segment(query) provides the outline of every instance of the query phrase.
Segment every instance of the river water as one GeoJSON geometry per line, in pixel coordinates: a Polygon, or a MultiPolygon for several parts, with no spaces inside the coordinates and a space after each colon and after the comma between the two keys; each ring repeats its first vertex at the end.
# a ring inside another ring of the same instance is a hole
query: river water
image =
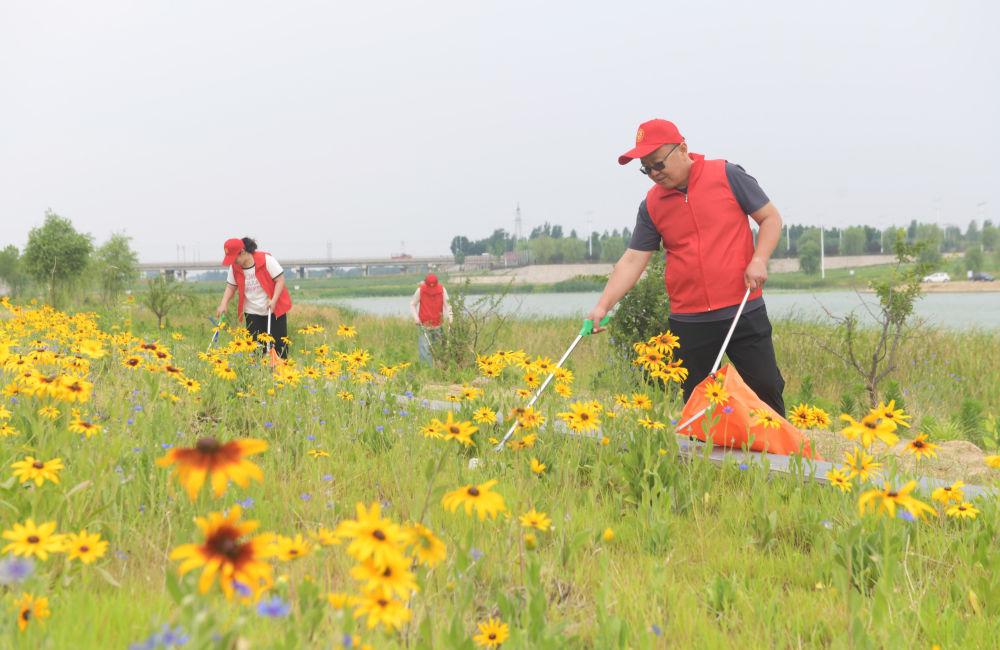
{"type": "MultiPolygon", "coordinates": [[[[976,327],[990,329],[1000,328],[1000,292],[983,292],[979,293],[927,293],[917,302],[916,313],[935,325],[954,328],[976,327]]],[[[854,309],[863,320],[870,320],[861,301],[877,306],[877,298],[872,294],[858,294],[852,291],[800,292],[768,291],[764,297],[771,319],[791,318],[826,319],[828,311],[835,316],[842,316],[854,309]]],[[[535,318],[549,316],[583,316],[594,306],[600,294],[596,292],[566,293],[511,294],[503,298],[500,308],[504,313],[513,313],[520,318],[535,318]]],[[[309,303],[339,305],[370,314],[400,316],[409,314],[409,297],[361,297],[314,300],[309,303]]],[[[469,303],[475,302],[479,297],[471,295],[469,303]]]]}

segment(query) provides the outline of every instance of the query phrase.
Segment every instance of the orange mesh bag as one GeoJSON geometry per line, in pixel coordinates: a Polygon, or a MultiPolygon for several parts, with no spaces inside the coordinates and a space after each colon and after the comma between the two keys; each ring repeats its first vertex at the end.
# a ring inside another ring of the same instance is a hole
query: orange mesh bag
{"type": "Polygon", "coordinates": [[[710,431],[714,445],[782,455],[800,454],[805,458],[821,459],[812,449],[810,441],[796,427],[779,415],[756,395],[731,364],[727,364],[697,385],[682,412],[677,434],[704,440],[703,422],[711,402],[708,392],[717,393],[720,403],[716,404],[713,416],[719,418],[710,431]]]}

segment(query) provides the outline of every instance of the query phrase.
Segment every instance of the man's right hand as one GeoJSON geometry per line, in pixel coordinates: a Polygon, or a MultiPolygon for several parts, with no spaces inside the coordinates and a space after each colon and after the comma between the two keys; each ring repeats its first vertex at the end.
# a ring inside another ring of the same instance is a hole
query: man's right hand
{"type": "Polygon", "coordinates": [[[227,309],[227,306],[221,305],[217,308],[216,313],[216,319],[220,319],[227,309]]]}
{"type": "Polygon", "coordinates": [[[594,325],[592,332],[597,333],[605,330],[606,328],[599,325],[601,321],[607,314],[608,310],[598,305],[593,308],[588,314],[586,318],[592,321],[594,325]]]}

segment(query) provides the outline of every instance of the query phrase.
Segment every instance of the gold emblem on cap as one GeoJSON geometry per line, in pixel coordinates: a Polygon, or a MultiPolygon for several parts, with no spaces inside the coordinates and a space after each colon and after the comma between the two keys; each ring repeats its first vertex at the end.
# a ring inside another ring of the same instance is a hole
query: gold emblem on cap
{"type": "Polygon", "coordinates": [[[636,137],[636,143],[637,145],[643,141],[645,134],[644,135],[644,130],[640,127],[637,132],[636,137]]]}

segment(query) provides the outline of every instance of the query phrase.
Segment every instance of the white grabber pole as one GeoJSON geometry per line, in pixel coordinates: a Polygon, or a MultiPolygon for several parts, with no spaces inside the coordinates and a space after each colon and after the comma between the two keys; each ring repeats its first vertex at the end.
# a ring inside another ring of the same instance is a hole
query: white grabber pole
{"type": "MultiPolygon", "coordinates": [[[[739,307],[712,368],[710,375],[714,375],[718,371],[723,356],[747,301],[751,290],[747,288],[739,307]]],[[[680,432],[700,417],[707,411],[707,407],[691,417],[683,423],[676,427],[676,431],[680,432]]]]}
{"type": "MultiPolygon", "coordinates": [[[[532,397],[526,407],[530,409],[553,378],[555,374],[555,370],[561,367],[577,345],[584,337],[592,334],[594,325],[592,320],[586,319],[579,333],[572,343],[556,364],[555,369],[547,377],[532,397]]],[[[507,433],[494,449],[498,452],[501,451],[508,439],[512,436],[518,425],[516,418],[507,433]]],[[[610,321],[610,315],[607,315],[600,321],[599,326],[604,327],[610,321]]]]}

